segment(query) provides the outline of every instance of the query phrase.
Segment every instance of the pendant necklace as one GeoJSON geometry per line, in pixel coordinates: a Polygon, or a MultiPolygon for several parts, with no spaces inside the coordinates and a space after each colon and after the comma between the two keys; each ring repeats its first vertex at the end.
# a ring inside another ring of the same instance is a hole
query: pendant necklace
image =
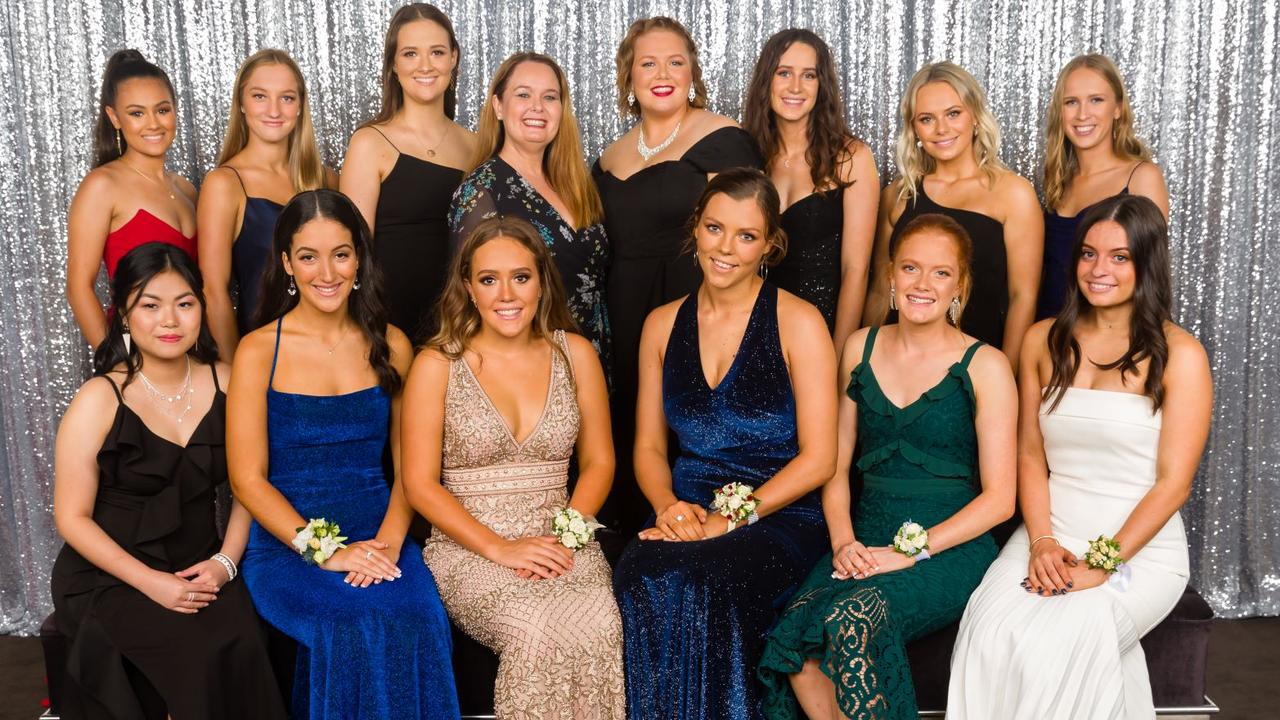
{"type": "Polygon", "coordinates": [[[646,143],[644,136],[643,126],[641,126],[638,134],[637,145],[637,150],[646,165],[651,158],[664,150],[670,146],[680,131],[683,120],[683,117],[677,124],[668,137],[657,146],[650,148],[646,143]]]}
{"type": "Polygon", "coordinates": [[[177,200],[173,192],[171,183],[164,183],[144,173],[130,163],[121,158],[121,162],[138,174],[148,180],[159,185],[167,191],[168,195],[171,200],[177,200]]]}
{"type": "Polygon", "coordinates": [[[180,425],[192,407],[192,402],[194,394],[191,378],[191,363],[190,356],[187,356],[187,367],[186,376],[178,393],[170,395],[164,392],[158,387],[140,370],[137,373],[148,393],[149,400],[164,414],[169,417],[174,417],[177,411],[176,422],[180,425]],[[186,402],[180,413],[176,410],[177,404],[185,398],[186,402]]]}
{"type": "MultiPolygon", "coordinates": [[[[426,154],[428,158],[434,158],[436,155],[436,150],[450,134],[453,123],[448,121],[445,131],[437,142],[426,149],[426,154]]],[[[426,146],[425,138],[418,129],[413,128],[414,132],[418,138],[426,146]]]]}

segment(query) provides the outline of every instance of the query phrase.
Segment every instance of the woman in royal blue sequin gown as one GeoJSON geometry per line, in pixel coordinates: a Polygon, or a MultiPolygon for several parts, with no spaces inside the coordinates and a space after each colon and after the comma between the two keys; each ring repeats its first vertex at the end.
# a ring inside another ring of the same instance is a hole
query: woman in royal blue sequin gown
{"type": "Polygon", "coordinates": [[[655,510],[655,519],[623,552],[613,581],[623,620],[628,716],[637,720],[761,717],[754,674],[767,629],[809,567],[825,551],[827,539],[817,487],[832,474],[835,454],[834,354],[823,318],[813,306],[762,281],[757,273],[762,264],[776,262],[785,250],[776,191],[766,176],[756,170],[736,169],[717,175],[708,185],[695,211],[696,259],[705,277],[699,291],[653,311],[642,336],[635,459],[639,484],[655,510]],[[759,521],[729,530],[728,519],[709,510],[715,490],[729,481],[756,487],[759,521]],[[668,430],[678,437],[680,452],[673,469],[667,462],[668,430]]]}
{"type": "Polygon", "coordinates": [[[386,323],[366,227],[354,205],[340,192],[321,190],[299,194],[283,210],[276,228],[272,265],[263,285],[263,317],[276,320],[243,337],[234,364],[240,375],[228,392],[228,459],[234,492],[254,517],[242,570],[258,613],[299,643],[292,709],[294,718],[457,718],[459,714],[450,661],[451,631],[431,573],[415,557],[420,552],[406,536],[412,512],[400,489],[398,473],[390,489],[383,468],[387,450],[398,469],[399,390],[413,351],[404,333],[386,323]],[[306,564],[289,542],[311,518],[339,523],[348,545],[319,566],[306,564]]]}

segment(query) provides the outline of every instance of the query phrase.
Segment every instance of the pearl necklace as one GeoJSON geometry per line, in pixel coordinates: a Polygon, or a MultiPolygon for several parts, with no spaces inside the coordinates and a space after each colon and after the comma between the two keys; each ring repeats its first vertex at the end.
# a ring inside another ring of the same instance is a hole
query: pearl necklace
{"type": "Polygon", "coordinates": [[[140,369],[137,373],[148,393],[149,401],[166,416],[174,417],[177,403],[185,398],[186,402],[185,407],[176,415],[176,422],[180,424],[191,409],[194,394],[191,379],[191,361],[188,355],[186,376],[179,391],[171,396],[159,389],[140,369]]]}
{"type": "Polygon", "coordinates": [[[658,154],[670,146],[680,131],[683,120],[682,118],[668,137],[657,146],[650,148],[645,141],[643,127],[640,128],[637,141],[637,150],[646,165],[652,157],[658,154]]]}

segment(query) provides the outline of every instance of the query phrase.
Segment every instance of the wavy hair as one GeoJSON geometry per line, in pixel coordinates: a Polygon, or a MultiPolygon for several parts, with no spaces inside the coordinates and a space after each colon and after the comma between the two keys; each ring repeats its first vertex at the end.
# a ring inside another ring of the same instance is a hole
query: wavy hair
{"type": "Polygon", "coordinates": [[[1137,373],[1140,361],[1149,360],[1143,393],[1152,400],[1154,409],[1159,410],[1164,400],[1163,374],[1168,358],[1168,345],[1164,330],[1165,323],[1171,321],[1173,296],[1166,220],[1158,207],[1148,198],[1136,195],[1124,195],[1110,198],[1095,206],[1085,214],[1076,233],[1069,273],[1073,291],[1068,293],[1065,305],[1051,325],[1047,341],[1052,368],[1050,380],[1041,397],[1051,402],[1049,411],[1056,409],[1067,389],[1073,382],[1081,363],[1082,352],[1073,332],[1081,317],[1090,315],[1092,309],[1079,287],[1076,272],[1088,232],[1101,222],[1115,222],[1124,230],[1135,273],[1129,347],[1121,357],[1110,363],[1089,362],[1101,370],[1120,370],[1122,382],[1127,373],[1137,373]]]}
{"type": "Polygon", "coordinates": [[[94,134],[94,158],[93,167],[99,167],[120,157],[129,148],[122,132],[119,136],[107,113],[107,107],[115,108],[119,86],[125,81],[136,78],[152,78],[162,80],[168,89],[172,102],[176,108],[177,100],[172,83],[167,73],[157,65],[148,61],[139,51],[132,49],[123,49],[116,52],[107,60],[104,70],[100,94],[99,107],[94,134]]]}
{"type": "Polygon", "coordinates": [[[936,170],[936,161],[915,144],[918,139],[914,130],[917,93],[923,86],[934,82],[943,82],[952,87],[975,119],[977,132],[972,142],[972,147],[978,167],[986,176],[989,183],[993,185],[999,172],[1006,168],[999,156],[1000,130],[996,120],[990,111],[982,87],[966,69],[948,61],[927,64],[914,74],[901,98],[899,113],[900,128],[896,140],[895,157],[902,182],[898,200],[914,200],[924,177],[936,170]]]}
{"type": "Polygon", "coordinates": [[[566,75],[554,59],[539,53],[521,52],[510,56],[497,69],[482,107],[478,125],[476,151],[471,162],[471,169],[498,154],[505,143],[505,131],[493,106],[492,98],[501,98],[513,73],[519,65],[529,62],[542,64],[550,68],[556,77],[561,100],[562,114],[556,135],[544,151],[542,163],[543,171],[552,187],[562,197],[580,228],[596,224],[603,219],[603,204],[586,164],[578,125],[574,114],[566,75]]]}
{"type": "Polygon", "coordinates": [[[838,75],[830,49],[823,39],[811,30],[791,28],[777,32],[767,40],[762,49],[748,87],[744,104],[743,128],[754,138],[768,162],[781,151],[781,140],[771,102],[773,78],[783,55],[793,44],[801,43],[812,47],[817,58],[818,91],[814,106],[808,118],[806,158],[816,190],[832,186],[843,188],[849,184],[841,181],[838,168],[850,159],[850,143],[858,140],[849,130],[844,119],[838,75]]]}
{"type": "Polygon", "coordinates": [[[439,328],[425,345],[452,359],[460,359],[470,340],[481,330],[482,322],[479,312],[471,300],[467,285],[471,278],[473,258],[477,250],[488,242],[501,238],[513,240],[533,255],[541,289],[541,293],[531,327],[532,336],[550,340],[556,330],[578,333],[579,329],[568,308],[566,292],[550,251],[538,231],[527,220],[512,216],[497,216],[480,222],[462,243],[450,264],[445,286],[436,306],[439,328]]]}
{"type": "Polygon", "coordinates": [[[1112,122],[1111,150],[1120,158],[1127,161],[1151,161],[1151,152],[1137,135],[1130,100],[1118,67],[1109,57],[1099,54],[1086,54],[1073,57],[1059,72],[1046,112],[1044,177],[1043,184],[1046,207],[1055,212],[1071,181],[1080,169],[1075,147],[1067,138],[1063,128],[1062,117],[1066,79],[1074,70],[1087,69],[1099,74],[1109,85],[1117,102],[1119,117],[1112,122]]]}
{"type": "Polygon", "coordinates": [[[202,276],[194,259],[184,251],[171,244],[156,241],[142,244],[131,250],[120,260],[110,286],[111,313],[106,336],[96,349],[93,358],[94,375],[106,375],[119,365],[124,364],[126,376],[121,388],[129,384],[141,367],[141,355],[136,343],[127,349],[124,342],[125,320],[135,307],[149,282],[156,276],[165,272],[175,272],[187,283],[201,308],[201,324],[196,341],[186,354],[204,364],[214,364],[218,359],[218,350],[208,326],[202,276]]]}
{"type": "Polygon", "coordinates": [[[695,92],[695,99],[689,104],[695,108],[706,108],[708,104],[708,94],[698,56],[698,50],[692,36],[686,27],[676,20],[666,16],[636,19],[629,27],[617,50],[615,58],[616,74],[617,106],[621,115],[636,118],[640,116],[639,103],[632,105],[627,102],[627,96],[632,90],[632,66],[635,54],[635,43],[639,37],[649,32],[661,30],[674,33],[685,42],[690,65],[692,86],[695,92]]]}
{"type": "Polygon", "coordinates": [[[288,289],[290,277],[285,269],[283,258],[292,255],[293,237],[309,222],[320,219],[331,220],[343,226],[350,234],[358,264],[356,280],[361,285],[358,290],[352,288],[347,298],[347,313],[370,346],[368,360],[378,377],[380,386],[389,395],[395,395],[401,387],[402,379],[390,360],[390,347],[386,338],[388,311],[384,301],[381,275],[373,260],[371,236],[363,216],[349,198],[336,190],[322,188],[299,193],[283,208],[275,225],[272,252],[265,271],[255,327],[262,327],[282,317],[300,303],[301,293],[290,295],[288,289]]]}
{"type": "MultiPolygon", "coordinates": [[[[959,304],[952,319],[950,314],[946,315],[947,321],[959,329],[972,288],[973,276],[972,271],[973,249],[972,239],[965,229],[953,218],[939,213],[924,213],[910,220],[903,228],[896,242],[890,246],[890,261],[886,266],[888,275],[892,278],[894,263],[907,239],[924,233],[936,233],[948,237],[955,245],[958,260],[957,267],[957,279],[959,294],[959,304]]],[[[881,321],[882,325],[886,319],[889,311],[886,306],[885,316],[881,321]]]]}
{"type": "Polygon", "coordinates": [[[422,3],[411,3],[401,7],[393,14],[384,38],[381,74],[381,102],[379,112],[370,120],[360,125],[361,128],[384,123],[393,118],[404,105],[404,94],[394,69],[396,54],[398,50],[398,33],[405,25],[418,20],[432,21],[444,28],[448,36],[451,50],[458,54],[444,97],[444,113],[450,120],[455,118],[457,103],[457,87],[461,62],[461,52],[452,22],[445,13],[433,5],[422,3]]]}
{"type": "Polygon", "coordinates": [[[268,65],[282,65],[292,72],[298,87],[300,109],[298,117],[288,139],[288,165],[294,193],[320,188],[325,185],[325,171],[316,142],[309,104],[309,97],[302,72],[296,63],[286,51],[275,49],[263,49],[247,58],[237,72],[227,128],[216,165],[224,165],[248,145],[249,131],[243,108],[243,96],[248,82],[255,69],[268,65]]]}
{"type": "Polygon", "coordinates": [[[765,239],[769,246],[761,261],[764,266],[772,267],[783,261],[788,249],[788,237],[781,223],[781,201],[772,180],[759,169],[744,167],[738,167],[716,174],[706,185],[696,204],[686,227],[688,238],[685,245],[685,252],[691,252],[696,249],[696,229],[711,199],[717,195],[724,194],[736,201],[753,199],[765,220],[765,239]]]}

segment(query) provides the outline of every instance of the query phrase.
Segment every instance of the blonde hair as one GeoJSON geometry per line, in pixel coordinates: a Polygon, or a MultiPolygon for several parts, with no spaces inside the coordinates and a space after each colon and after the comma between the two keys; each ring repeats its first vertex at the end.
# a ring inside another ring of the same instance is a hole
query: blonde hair
{"type": "Polygon", "coordinates": [[[558,131],[543,153],[543,170],[551,186],[564,200],[580,229],[601,222],[603,218],[602,201],[587,169],[578,126],[573,110],[566,76],[558,64],[549,56],[531,52],[521,52],[508,57],[497,69],[482,107],[478,127],[477,149],[468,169],[473,169],[499,152],[505,141],[505,132],[491,100],[502,95],[511,76],[519,65],[526,62],[540,63],[550,68],[556,77],[561,99],[562,113],[558,131]]]}
{"type": "Polygon", "coordinates": [[[1151,161],[1151,153],[1136,134],[1131,106],[1119,69],[1111,59],[1101,54],[1087,54],[1074,57],[1060,70],[1046,113],[1044,181],[1043,186],[1046,206],[1052,211],[1056,210],[1079,167],[1077,154],[1073,145],[1066,137],[1061,120],[1066,78],[1077,69],[1090,69],[1105,79],[1115,96],[1120,116],[1113,121],[1111,143],[1112,151],[1124,161],[1151,161]]]}
{"type": "Polygon", "coordinates": [[[294,193],[325,187],[326,174],[316,142],[304,78],[296,62],[284,51],[276,49],[263,49],[252,55],[242,63],[237,73],[228,123],[217,165],[224,165],[248,145],[249,131],[241,100],[249,78],[257,68],[268,65],[283,65],[293,72],[298,86],[300,109],[299,114],[288,140],[288,165],[294,193]]]}
{"type": "Polygon", "coordinates": [[[632,67],[635,55],[635,44],[639,37],[651,31],[666,31],[674,33],[685,42],[690,64],[692,86],[696,94],[690,105],[695,108],[706,108],[708,104],[708,94],[702,75],[702,69],[699,62],[697,47],[691,35],[685,26],[672,18],[664,16],[657,16],[649,18],[642,18],[633,22],[618,47],[615,60],[616,66],[616,83],[618,108],[622,116],[640,117],[639,104],[628,104],[627,97],[632,91],[632,67]]]}
{"type": "Polygon", "coordinates": [[[918,146],[913,122],[918,91],[926,85],[935,82],[943,82],[952,87],[975,119],[976,129],[973,145],[978,167],[986,176],[989,183],[994,186],[998,173],[1006,168],[999,157],[1000,130],[997,121],[988,109],[984,91],[978,82],[968,71],[949,61],[943,61],[926,65],[916,72],[909,82],[900,102],[900,128],[896,142],[895,155],[902,182],[898,200],[914,200],[922,179],[936,169],[936,161],[918,146]]]}

